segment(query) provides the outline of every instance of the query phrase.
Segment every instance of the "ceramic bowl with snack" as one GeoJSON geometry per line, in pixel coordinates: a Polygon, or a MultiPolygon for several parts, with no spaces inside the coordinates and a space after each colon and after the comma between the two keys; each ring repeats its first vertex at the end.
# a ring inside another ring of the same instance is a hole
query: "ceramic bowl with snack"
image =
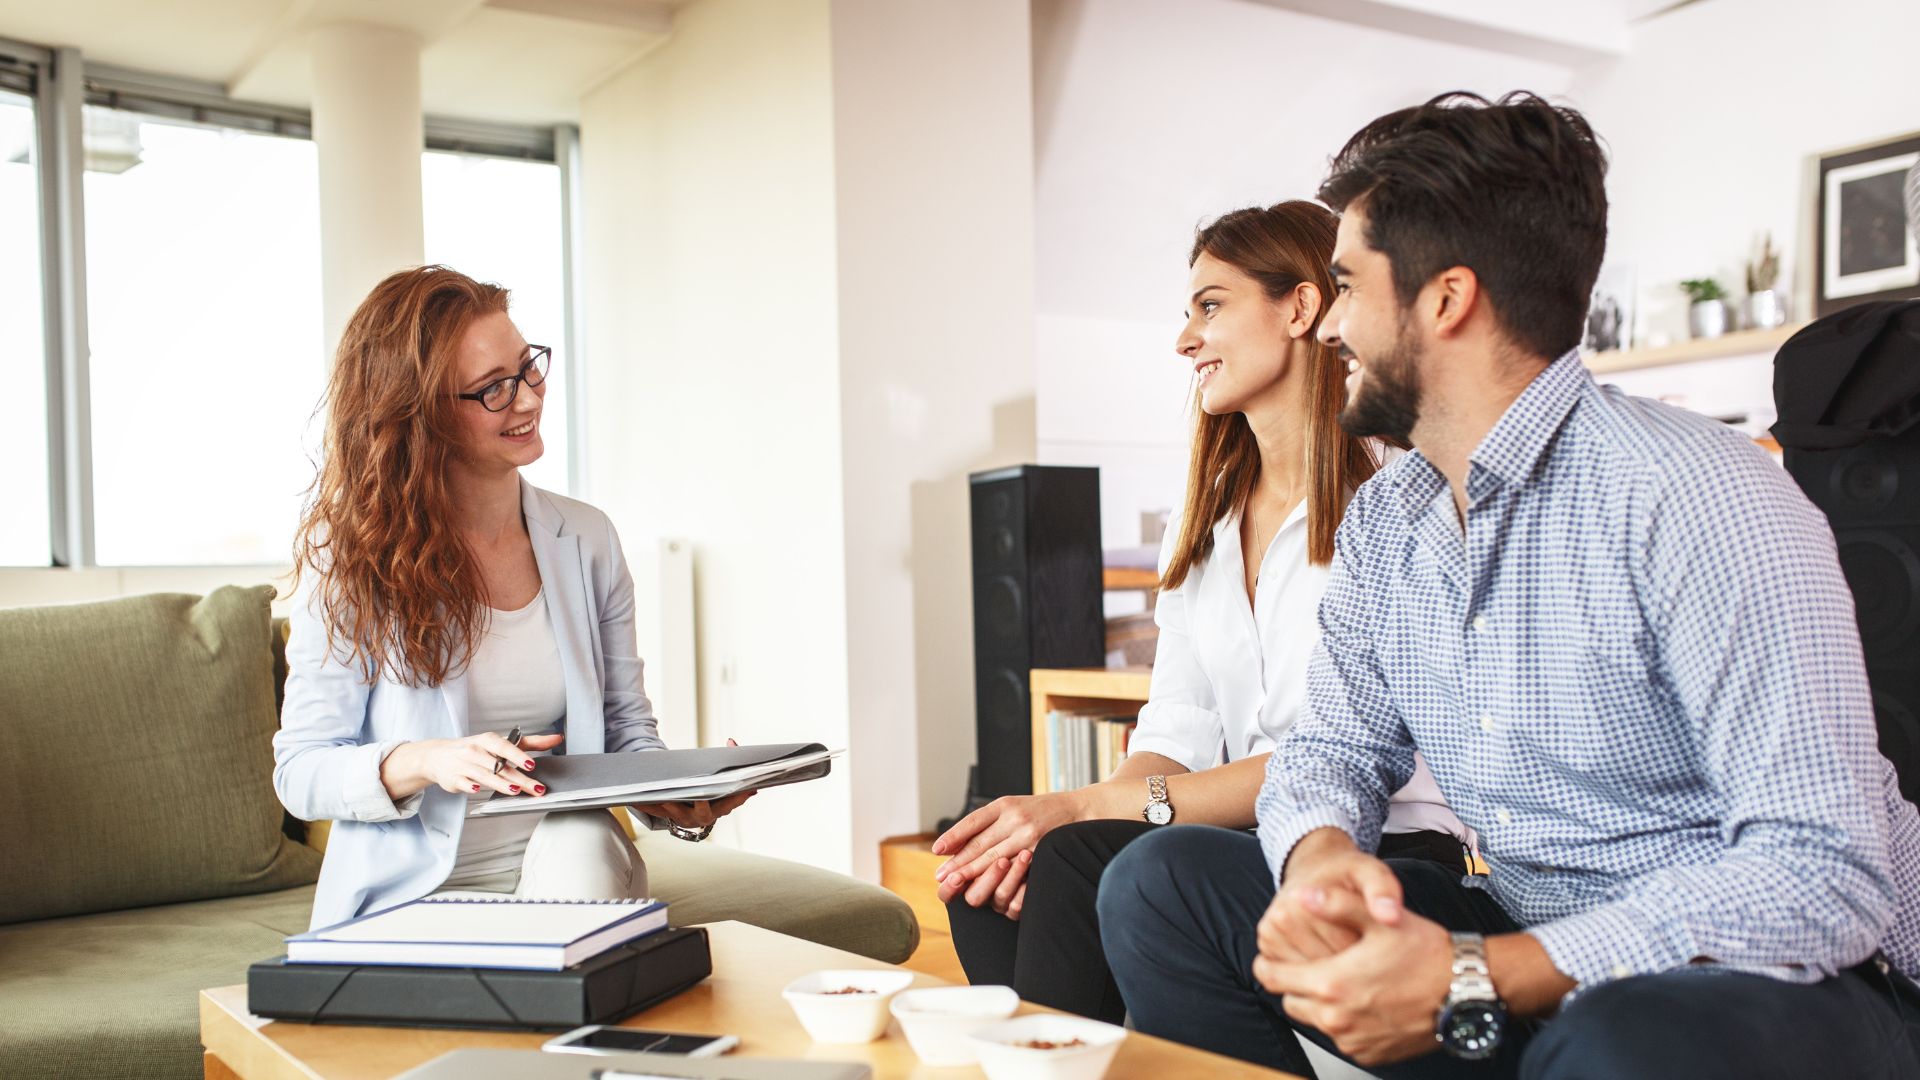
{"type": "Polygon", "coordinates": [[[893,999],[890,1012],[899,1022],[910,1045],[924,1063],[935,1066],[974,1065],[979,1058],[969,1037],[977,1030],[1012,1016],[1019,1006],[1019,997],[1010,987],[983,985],[936,987],[908,990],[893,999]]]}
{"type": "Polygon", "coordinates": [[[1035,1013],[978,1029],[970,1036],[981,1066],[989,1080],[1099,1080],[1104,1076],[1127,1033],[1122,1027],[1071,1015],[1035,1013]]]}
{"type": "Polygon", "coordinates": [[[915,976],[908,971],[847,969],[816,971],[794,981],[783,990],[783,995],[810,1036],[818,1043],[865,1043],[884,1034],[889,1022],[889,1004],[894,995],[910,986],[915,976]]]}

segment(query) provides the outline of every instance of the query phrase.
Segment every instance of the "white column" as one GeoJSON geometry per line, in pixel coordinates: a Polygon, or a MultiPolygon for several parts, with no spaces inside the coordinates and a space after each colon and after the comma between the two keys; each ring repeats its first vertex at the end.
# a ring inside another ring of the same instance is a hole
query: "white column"
{"type": "Polygon", "coordinates": [[[313,31],[313,135],[318,154],[325,345],[329,358],[349,317],[371,288],[390,272],[424,262],[421,161],[424,146],[419,37],[409,31],[374,25],[348,23],[324,26],[313,31]]]}

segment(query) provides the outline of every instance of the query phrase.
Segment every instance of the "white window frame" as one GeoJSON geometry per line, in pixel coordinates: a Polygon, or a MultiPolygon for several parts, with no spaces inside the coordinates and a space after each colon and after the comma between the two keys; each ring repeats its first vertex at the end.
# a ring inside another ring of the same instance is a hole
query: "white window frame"
{"type": "MultiPolygon", "coordinates": [[[[83,108],[93,105],[302,138],[312,137],[309,111],[235,100],[218,84],[87,63],[78,49],[45,47],[0,38],[0,70],[30,79],[35,107],[45,353],[51,567],[76,569],[96,567],[85,244],[83,108]]],[[[569,484],[576,493],[586,490],[583,344],[577,287],[580,264],[580,149],[578,129],[570,124],[544,128],[427,116],[423,149],[552,162],[559,167],[561,180],[564,348],[569,363],[566,402],[569,437],[569,484]]]]}

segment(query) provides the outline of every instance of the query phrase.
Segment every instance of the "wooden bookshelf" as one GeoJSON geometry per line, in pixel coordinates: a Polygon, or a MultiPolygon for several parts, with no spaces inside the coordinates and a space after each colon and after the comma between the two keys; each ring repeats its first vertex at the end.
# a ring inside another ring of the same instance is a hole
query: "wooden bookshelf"
{"type": "Polygon", "coordinates": [[[1807,324],[1800,322],[1769,329],[1730,332],[1715,338],[1688,340],[1665,346],[1601,352],[1586,358],[1586,366],[1596,375],[1731,356],[1771,353],[1807,324]]]}
{"type": "Polygon", "coordinates": [[[1050,711],[1103,708],[1117,705],[1137,708],[1147,701],[1151,677],[1151,667],[1120,668],[1034,669],[1030,672],[1030,692],[1032,707],[1033,788],[1036,794],[1051,790],[1052,764],[1047,729],[1047,718],[1050,711]]]}

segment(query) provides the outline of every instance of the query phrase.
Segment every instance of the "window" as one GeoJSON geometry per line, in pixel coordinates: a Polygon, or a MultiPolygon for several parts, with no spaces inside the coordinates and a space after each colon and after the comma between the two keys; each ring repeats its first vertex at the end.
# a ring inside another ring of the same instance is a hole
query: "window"
{"type": "Polygon", "coordinates": [[[48,566],[51,560],[46,374],[35,114],[32,99],[0,88],[0,399],[11,403],[0,426],[0,565],[48,566]]]}
{"type": "MultiPolygon", "coordinates": [[[[316,414],[328,371],[323,325],[317,153],[305,111],[232,100],[219,85],[87,63],[77,53],[0,39],[0,386],[13,407],[0,427],[0,565],[174,566],[284,564],[320,452],[325,417],[316,414]],[[68,429],[59,407],[86,409],[68,429]]],[[[546,455],[528,471],[533,483],[569,491],[569,335],[562,169],[553,162],[561,133],[545,129],[428,117],[423,172],[425,257],[511,289],[514,317],[529,340],[554,350],[543,421],[546,455]]]]}
{"type": "Polygon", "coordinates": [[[303,495],[315,472],[306,448],[317,436],[318,421],[309,422],[324,385],[316,152],[312,142],[229,128],[183,123],[89,105],[86,112],[87,171],[85,181],[96,557],[102,565],[176,565],[287,561],[303,495]]]}
{"type": "Polygon", "coordinates": [[[510,289],[510,314],[528,342],[553,347],[554,361],[548,379],[541,427],[544,455],[524,472],[529,482],[547,489],[569,494],[567,386],[573,371],[565,348],[566,314],[564,291],[562,185],[560,168],[553,163],[443,152],[427,152],[422,161],[425,255],[428,262],[447,265],[477,279],[510,289]]]}

